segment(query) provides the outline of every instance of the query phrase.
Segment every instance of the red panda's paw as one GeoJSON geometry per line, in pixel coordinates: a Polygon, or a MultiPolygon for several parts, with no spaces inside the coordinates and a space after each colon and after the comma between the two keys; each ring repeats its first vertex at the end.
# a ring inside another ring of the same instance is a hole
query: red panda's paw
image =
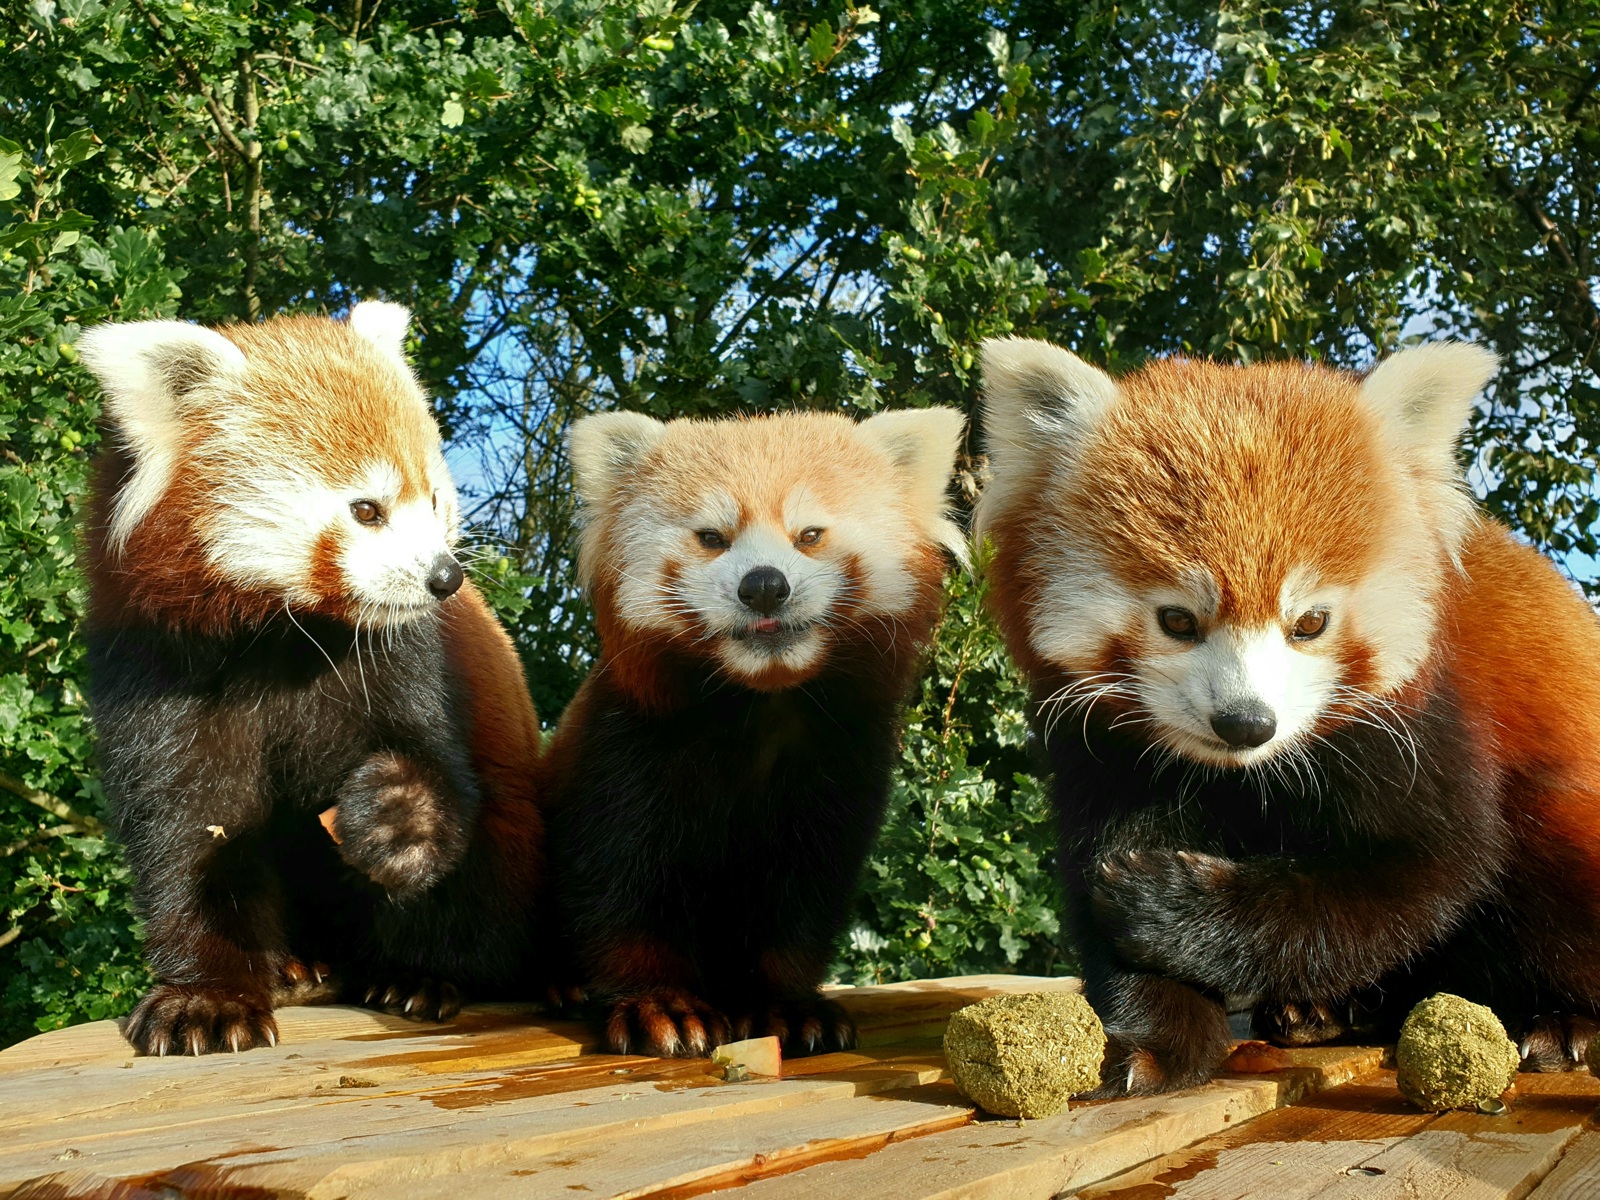
{"type": "Polygon", "coordinates": [[[277,980],[272,991],[272,1008],[292,1006],[335,1003],[340,997],[340,987],[326,964],[314,961],[308,964],[297,958],[286,957],[280,967],[277,980]]]}
{"type": "Polygon", "coordinates": [[[1562,1072],[1578,1069],[1584,1065],[1590,1041],[1600,1029],[1600,1021],[1587,1017],[1568,1014],[1538,1016],[1532,1020],[1518,1044],[1522,1070],[1530,1072],[1562,1072]]]}
{"type": "Polygon", "coordinates": [[[364,985],[357,990],[357,1000],[362,1006],[420,1022],[441,1022],[450,1020],[460,1012],[463,1004],[463,995],[452,983],[427,977],[402,977],[364,985]]]}
{"type": "Polygon", "coordinates": [[[840,1005],[819,995],[774,1003],[756,1016],[741,1017],[734,1025],[737,1038],[774,1036],[779,1039],[784,1057],[793,1058],[852,1049],[857,1043],[857,1031],[852,1019],[840,1005]]]}
{"type": "Polygon", "coordinates": [[[1085,1099],[1111,1099],[1132,1096],[1153,1095],[1201,1085],[1210,1081],[1220,1063],[1215,1054],[1194,1055],[1180,1051],[1159,1052],[1149,1048],[1124,1044],[1109,1038],[1106,1057],[1102,1064],[1101,1086],[1083,1095],[1085,1099]]]}
{"type": "Polygon", "coordinates": [[[235,1052],[277,1044],[277,1029],[270,1005],[264,998],[251,997],[235,988],[162,984],[146,994],[123,1024],[123,1033],[137,1054],[155,1056],[204,1054],[227,1051],[235,1052]]]}
{"type": "Polygon", "coordinates": [[[413,895],[435,884],[457,865],[465,852],[469,833],[458,806],[450,801],[445,781],[404,754],[385,752],[372,755],[346,781],[339,794],[332,828],[341,858],[395,896],[413,895]]]}
{"type": "Polygon", "coordinates": [[[545,990],[546,1005],[549,1012],[556,1015],[565,1016],[575,1015],[585,1008],[589,998],[587,992],[582,986],[572,983],[561,984],[552,982],[546,985],[545,990]]]}
{"type": "Polygon", "coordinates": [[[1155,1094],[1207,1083],[1234,1047],[1225,1006],[1218,998],[1173,979],[1156,975],[1125,973],[1089,979],[1093,1002],[1107,1029],[1107,1049],[1102,1065],[1101,1086],[1088,1094],[1093,1099],[1155,1094]]]}
{"type": "Polygon", "coordinates": [[[1252,1015],[1252,1029],[1258,1035],[1279,1046],[1288,1047],[1312,1046],[1326,1043],[1350,1034],[1354,1027],[1354,1019],[1349,1004],[1313,1001],[1263,1001],[1256,1005],[1252,1015]]]}
{"type": "Polygon", "coordinates": [[[605,1027],[606,1040],[611,1052],[662,1057],[703,1057],[730,1040],[730,1023],[722,1013],[685,990],[663,988],[627,996],[612,1005],[605,1027]]]}

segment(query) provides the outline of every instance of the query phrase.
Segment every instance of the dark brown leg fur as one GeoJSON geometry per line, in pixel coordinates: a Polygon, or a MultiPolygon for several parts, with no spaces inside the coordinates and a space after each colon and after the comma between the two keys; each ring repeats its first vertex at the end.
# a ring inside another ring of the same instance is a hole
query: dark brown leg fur
{"type": "Polygon", "coordinates": [[[357,986],[348,993],[358,1004],[392,1015],[423,1022],[448,1021],[459,1013],[463,1003],[463,997],[459,990],[449,982],[422,976],[406,976],[357,986]]]}
{"type": "Polygon", "coordinates": [[[1348,1006],[1329,1002],[1306,1000],[1302,1001],[1264,1001],[1256,1005],[1252,1015],[1252,1027],[1255,1033],[1279,1046],[1294,1047],[1324,1044],[1348,1035],[1353,1030],[1353,1020],[1348,1006]]]}
{"type": "Polygon", "coordinates": [[[1153,1094],[1202,1084],[1208,1081],[1234,1044],[1222,1002],[1178,981],[1155,975],[1119,974],[1093,988],[1089,998],[1104,1021],[1109,1039],[1100,1087],[1089,1094],[1091,1099],[1153,1094]]]}
{"type": "Polygon", "coordinates": [[[444,780],[405,754],[386,752],[373,755],[349,777],[340,791],[334,823],[341,858],[395,895],[415,894],[433,885],[460,862],[469,836],[458,805],[444,780]]]}

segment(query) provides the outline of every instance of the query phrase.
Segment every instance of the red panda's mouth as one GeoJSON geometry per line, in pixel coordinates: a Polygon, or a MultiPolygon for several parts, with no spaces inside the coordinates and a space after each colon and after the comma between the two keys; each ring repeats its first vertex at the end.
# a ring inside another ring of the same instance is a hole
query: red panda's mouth
{"type": "Polygon", "coordinates": [[[759,617],[744,628],[730,632],[727,636],[738,642],[771,653],[781,653],[805,639],[812,632],[812,624],[787,625],[776,617],[759,617]]]}

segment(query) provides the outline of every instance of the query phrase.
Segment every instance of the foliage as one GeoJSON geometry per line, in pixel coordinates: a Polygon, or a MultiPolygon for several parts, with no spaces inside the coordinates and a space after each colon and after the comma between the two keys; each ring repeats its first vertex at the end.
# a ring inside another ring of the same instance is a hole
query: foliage
{"type": "Polygon", "coordinates": [[[1082,219],[1040,225],[1037,246],[1056,293],[1045,323],[1055,336],[1117,366],[1154,352],[1200,353],[1232,360],[1307,356],[1360,368],[1404,338],[1447,334],[1484,341],[1502,356],[1502,371],[1473,428],[1476,480],[1491,510],[1562,559],[1600,596],[1600,386],[1600,70],[1600,10],[1588,2],[1454,4],[1446,0],[1339,0],[1335,3],[1170,0],[1145,6],[1084,5],[1076,62],[1097,57],[1103,67],[1057,71],[1042,134],[1012,161],[1019,177],[1039,182],[1036,200],[1049,211],[1074,210],[1082,219]]]}
{"type": "MultiPolygon", "coordinates": [[[[877,12],[856,0],[507,0],[483,9],[455,0],[325,0],[265,7],[252,0],[29,0],[6,26],[1,80],[0,251],[0,896],[0,1038],[125,1007],[141,982],[121,865],[94,830],[103,813],[82,713],[71,524],[94,438],[94,395],[72,358],[75,329],[92,320],[164,313],[210,321],[343,308],[374,293],[414,306],[418,370],[434,393],[478,531],[475,570],[521,642],[540,712],[555,719],[591,658],[592,624],[572,586],[570,472],[561,435],[574,415],[618,405],[664,415],[942,404],[974,409],[977,343],[1010,332],[1050,336],[1115,369],[1170,351],[1243,359],[1307,355],[1357,367],[1404,338],[1444,331],[1488,340],[1506,364],[1472,434],[1475,479],[1491,507],[1596,587],[1600,196],[1600,15],[1587,0],[1332,0],[1164,0],[1137,6],[1102,0],[916,0],[877,12]]],[[[840,971],[856,979],[980,969],[1063,969],[1044,803],[1020,737],[1024,700],[967,580],[959,578],[906,732],[892,812],[840,971]]],[[[985,468],[974,441],[960,465],[961,499],[970,502],[985,468]]]]}
{"type": "Polygon", "coordinates": [[[0,453],[0,757],[0,980],[0,1043],[28,1033],[26,1017],[40,1028],[122,1012],[135,1000],[146,979],[134,940],[125,869],[102,834],[103,798],[91,768],[81,682],[83,655],[75,626],[82,598],[72,520],[85,492],[98,406],[76,361],[75,340],[82,325],[112,315],[170,316],[178,300],[177,274],[164,263],[158,241],[146,230],[103,226],[61,203],[68,176],[100,151],[91,131],[77,130],[28,148],[0,137],[0,453]]]}
{"type": "Polygon", "coordinates": [[[882,835],[865,873],[859,920],[852,930],[839,973],[847,982],[866,983],[1001,971],[1054,974],[1071,965],[1058,941],[1060,901],[1047,790],[1029,771],[1026,688],[1012,667],[995,626],[981,606],[982,587],[963,572],[951,579],[946,614],[907,722],[896,779],[882,835]]]}

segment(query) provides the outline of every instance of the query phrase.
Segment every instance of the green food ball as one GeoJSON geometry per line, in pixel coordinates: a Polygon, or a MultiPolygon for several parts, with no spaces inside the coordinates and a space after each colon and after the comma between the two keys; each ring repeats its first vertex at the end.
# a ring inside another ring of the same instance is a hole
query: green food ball
{"type": "Polygon", "coordinates": [[[1431,1112],[1472,1107],[1499,1097],[1513,1082],[1521,1059],[1497,1016],[1488,1008],[1442,992],[1416,1005],[1402,1026],[1396,1050],[1398,1084],[1403,1094],[1416,1105],[1431,1112]]]}
{"type": "Polygon", "coordinates": [[[1065,991],[998,995],[961,1009],[950,1017],[944,1039],[945,1055],[956,1086],[971,1101],[988,1112],[1001,1116],[1031,1118],[1050,1116],[1066,1110],[1070,1095],[1098,1087],[1106,1043],[1103,1025],[1083,996],[1065,991]]]}

